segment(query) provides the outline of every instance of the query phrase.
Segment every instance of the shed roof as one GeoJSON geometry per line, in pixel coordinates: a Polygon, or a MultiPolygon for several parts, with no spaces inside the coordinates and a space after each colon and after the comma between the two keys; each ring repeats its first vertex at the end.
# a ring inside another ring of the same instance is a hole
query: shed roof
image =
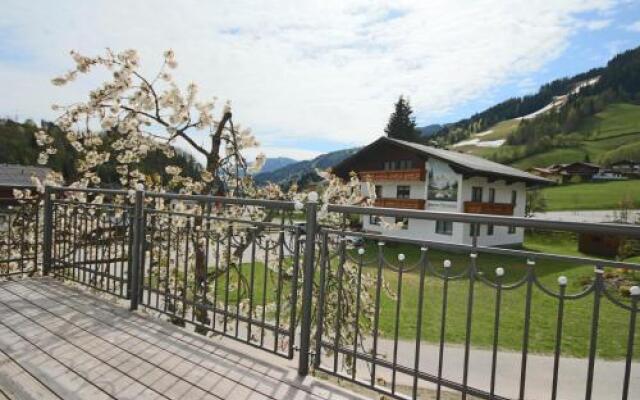
{"type": "Polygon", "coordinates": [[[0,164],[0,186],[5,187],[14,187],[18,188],[22,187],[26,188],[35,186],[31,178],[34,176],[43,181],[52,170],[50,168],[33,166],[28,166],[17,164],[0,164]]]}

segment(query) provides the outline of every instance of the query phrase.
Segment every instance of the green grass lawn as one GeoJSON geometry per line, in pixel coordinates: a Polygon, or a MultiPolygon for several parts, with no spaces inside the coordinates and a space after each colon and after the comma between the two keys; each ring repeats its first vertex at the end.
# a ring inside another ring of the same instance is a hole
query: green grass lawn
{"type": "Polygon", "coordinates": [[[547,202],[548,211],[567,210],[584,210],[615,209],[619,208],[621,200],[629,199],[634,203],[634,207],[640,208],[640,180],[630,180],[626,181],[616,181],[593,183],[583,183],[549,187],[541,190],[547,202]]]}

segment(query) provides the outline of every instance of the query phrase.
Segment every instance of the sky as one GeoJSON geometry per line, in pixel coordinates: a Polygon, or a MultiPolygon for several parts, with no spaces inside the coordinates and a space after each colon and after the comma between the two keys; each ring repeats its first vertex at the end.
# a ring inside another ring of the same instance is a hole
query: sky
{"type": "MultiPolygon", "coordinates": [[[[86,100],[88,91],[102,81],[100,74],[80,79],[69,86],[54,87],[50,80],[74,66],[68,52],[73,49],[87,55],[98,55],[108,47],[117,50],[136,48],[141,54],[143,70],[153,73],[161,63],[163,51],[172,48],[180,65],[174,75],[180,84],[198,83],[202,97],[232,101],[235,122],[251,128],[263,147],[259,150],[269,157],[284,156],[304,160],[324,152],[367,144],[381,135],[399,94],[410,98],[418,125],[454,122],[511,97],[534,93],[541,84],[603,65],[616,53],[640,45],[640,1],[633,0],[536,0],[300,1],[119,1],[4,1],[0,20],[0,86],[5,94],[0,97],[0,116],[52,120],[57,116],[50,106],[86,100]]],[[[194,138],[200,143],[207,143],[204,132],[194,138]]]]}

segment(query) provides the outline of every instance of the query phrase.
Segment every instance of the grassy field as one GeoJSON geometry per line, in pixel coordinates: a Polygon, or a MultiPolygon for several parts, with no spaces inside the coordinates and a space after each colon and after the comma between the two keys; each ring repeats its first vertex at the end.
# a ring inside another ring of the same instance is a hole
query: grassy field
{"type": "Polygon", "coordinates": [[[547,208],[550,211],[565,210],[584,210],[615,209],[619,208],[621,202],[625,199],[630,199],[633,203],[635,208],[640,208],[640,180],[630,180],[626,181],[616,181],[593,183],[581,183],[550,187],[541,190],[547,202],[547,208]]]}

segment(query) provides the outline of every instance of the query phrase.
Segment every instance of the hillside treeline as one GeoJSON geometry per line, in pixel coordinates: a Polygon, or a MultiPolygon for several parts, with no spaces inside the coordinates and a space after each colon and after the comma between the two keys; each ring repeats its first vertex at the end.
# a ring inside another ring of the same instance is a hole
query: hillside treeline
{"type": "MultiPolygon", "coordinates": [[[[9,119],[2,119],[0,123],[0,163],[31,165],[37,165],[37,160],[40,150],[36,142],[35,133],[41,129],[45,130],[55,139],[56,154],[50,156],[46,166],[62,174],[66,182],[75,181],[78,177],[76,161],[77,157],[76,151],[68,142],[59,128],[53,123],[42,121],[39,126],[31,120],[23,122],[16,122],[9,119]]],[[[170,179],[164,170],[167,165],[176,165],[182,168],[186,176],[197,178],[202,171],[202,167],[191,155],[180,150],[176,150],[176,157],[170,161],[162,151],[153,151],[141,162],[139,169],[147,175],[154,176],[166,183],[170,179]]],[[[115,170],[116,162],[112,159],[98,168],[98,173],[106,187],[120,187],[119,178],[115,170]]],[[[112,141],[110,134],[103,134],[103,145],[106,149],[112,141]]]]}

